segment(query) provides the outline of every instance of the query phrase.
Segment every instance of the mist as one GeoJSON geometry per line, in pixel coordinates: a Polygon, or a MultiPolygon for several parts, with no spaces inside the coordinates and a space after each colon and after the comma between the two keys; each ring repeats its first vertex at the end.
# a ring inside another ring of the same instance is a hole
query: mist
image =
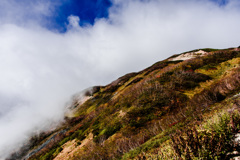
{"type": "Polygon", "coordinates": [[[39,2],[33,2],[29,4],[26,0],[20,2],[16,0],[5,0],[0,2],[0,71],[1,75],[0,82],[0,159],[4,159],[13,151],[17,149],[35,132],[54,128],[59,122],[63,121],[66,103],[70,100],[72,95],[93,85],[105,85],[127,73],[141,70],[156,62],[185,51],[201,48],[219,48],[238,47],[240,43],[240,0],[230,0],[224,5],[208,0],[112,0],[113,5],[109,10],[109,18],[96,19],[94,25],[79,26],[80,18],[75,15],[68,15],[67,30],[64,34],[56,30],[47,28],[47,19],[55,14],[55,9],[61,2],[55,3],[43,0],[39,2]]]}

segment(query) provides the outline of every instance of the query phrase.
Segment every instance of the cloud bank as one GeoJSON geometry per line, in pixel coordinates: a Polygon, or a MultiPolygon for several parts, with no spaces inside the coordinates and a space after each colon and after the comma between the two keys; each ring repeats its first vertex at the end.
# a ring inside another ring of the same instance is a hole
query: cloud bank
{"type": "Polygon", "coordinates": [[[58,4],[42,0],[42,1],[27,4],[27,1],[3,0],[0,4],[0,71],[1,75],[0,82],[0,159],[3,159],[16,149],[36,130],[40,131],[51,127],[55,123],[63,119],[64,111],[64,106],[73,94],[94,85],[104,85],[129,72],[138,71],[158,61],[178,53],[189,50],[208,47],[217,48],[238,47],[240,40],[240,2],[236,0],[229,0],[227,4],[223,6],[208,0],[123,0],[113,0],[113,5],[109,10],[109,18],[96,19],[94,25],[78,26],[80,19],[74,15],[69,15],[66,34],[44,28],[49,23],[45,18],[54,15],[54,9],[58,4]]]}

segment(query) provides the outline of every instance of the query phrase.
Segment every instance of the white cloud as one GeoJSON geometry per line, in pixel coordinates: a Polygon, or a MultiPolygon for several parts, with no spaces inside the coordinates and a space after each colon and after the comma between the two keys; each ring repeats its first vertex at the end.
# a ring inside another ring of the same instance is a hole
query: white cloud
{"type": "Polygon", "coordinates": [[[21,1],[15,0],[1,0],[0,3],[0,24],[9,23],[17,24],[20,25],[25,26],[26,23],[37,23],[43,25],[44,25],[48,22],[44,20],[46,17],[50,17],[53,16],[55,7],[59,6],[60,5],[59,0],[54,1],[48,0],[40,0],[36,1],[22,0],[21,1]]]}
{"type": "Polygon", "coordinates": [[[73,29],[79,28],[80,26],[79,27],[80,18],[78,16],[70,15],[68,18],[69,23],[68,28],[68,30],[73,29]]]}
{"type": "Polygon", "coordinates": [[[230,0],[227,6],[220,6],[215,3],[205,0],[180,0],[148,0],[142,1],[138,0],[114,1],[115,5],[110,9],[109,19],[98,19],[93,26],[86,26],[82,27],[78,26],[80,18],[70,15],[68,31],[65,33],[58,33],[50,31],[42,27],[46,22],[41,18],[52,13],[55,4],[42,2],[41,5],[34,3],[26,6],[16,1],[11,0],[8,4],[6,0],[0,2],[0,16],[2,20],[0,22],[0,71],[1,75],[0,82],[0,135],[1,139],[0,144],[0,158],[7,156],[14,147],[23,142],[34,129],[44,129],[48,127],[49,122],[58,121],[62,119],[64,110],[64,105],[71,95],[93,85],[106,84],[114,80],[118,77],[126,73],[134,71],[138,71],[150,65],[155,62],[181,52],[193,49],[206,47],[221,48],[239,46],[240,38],[240,13],[239,6],[240,2],[235,0],[230,0]],[[39,10],[35,11],[35,9],[26,12],[26,8],[32,8],[41,6],[39,10]],[[27,17],[32,12],[34,16],[27,17]],[[15,15],[19,15],[17,20],[15,15]]]}

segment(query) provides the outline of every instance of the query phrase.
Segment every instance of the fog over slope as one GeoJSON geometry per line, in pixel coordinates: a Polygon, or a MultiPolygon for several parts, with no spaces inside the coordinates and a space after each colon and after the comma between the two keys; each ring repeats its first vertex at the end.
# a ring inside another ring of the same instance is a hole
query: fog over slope
{"type": "Polygon", "coordinates": [[[18,148],[33,132],[48,129],[54,123],[63,119],[65,104],[73,94],[93,85],[104,85],[128,72],[137,71],[146,67],[155,62],[181,52],[198,48],[219,48],[236,47],[240,45],[240,0],[229,0],[227,4],[223,6],[209,0],[119,0],[113,0],[113,5],[109,11],[109,18],[96,19],[95,25],[78,26],[79,18],[74,15],[69,15],[66,33],[60,33],[54,29],[50,30],[45,27],[49,23],[47,19],[55,14],[55,9],[62,1],[53,2],[45,0],[30,3],[26,0],[20,2],[16,0],[2,0],[0,4],[0,71],[1,75],[0,82],[0,159],[5,157],[14,149],[18,148]]]}

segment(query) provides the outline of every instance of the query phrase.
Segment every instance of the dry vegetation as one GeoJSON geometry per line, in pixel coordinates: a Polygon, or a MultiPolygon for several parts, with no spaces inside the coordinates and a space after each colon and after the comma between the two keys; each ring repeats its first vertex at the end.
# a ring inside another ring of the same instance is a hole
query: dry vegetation
{"type": "Polygon", "coordinates": [[[206,119],[209,119],[223,110],[224,106],[227,104],[229,108],[239,106],[236,99],[230,98],[240,91],[240,52],[233,49],[219,50],[201,49],[209,53],[204,56],[182,61],[172,61],[166,60],[156,63],[150,67],[138,73],[132,73],[124,76],[106,86],[102,86],[96,87],[90,98],[85,103],[76,105],[74,117],[66,117],[66,122],[61,126],[64,133],[54,138],[54,140],[37,153],[30,157],[30,159],[54,159],[63,155],[69,159],[160,159],[176,159],[181,158],[185,159],[204,158],[226,158],[227,152],[234,149],[231,143],[235,132],[239,131],[239,117],[237,113],[226,114],[218,117],[219,122],[210,124],[208,128],[196,128],[205,124],[206,119]],[[192,129],[185,126],[193,126],[192,129]],[[90,139],[88,135],[92,135],[90,139]]]}

